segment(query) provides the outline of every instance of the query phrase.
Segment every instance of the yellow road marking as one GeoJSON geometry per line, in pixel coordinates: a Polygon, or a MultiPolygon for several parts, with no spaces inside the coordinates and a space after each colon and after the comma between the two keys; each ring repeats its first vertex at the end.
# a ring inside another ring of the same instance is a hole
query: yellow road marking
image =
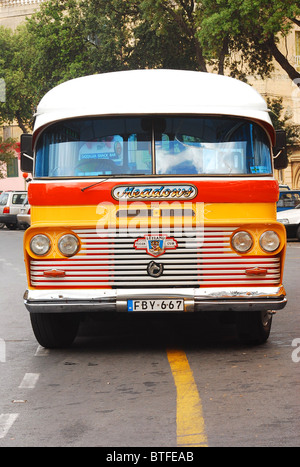
{"type": "Polygon", "coordinates": [[[193,373],[189,365],[186,355],[183,351],[175,350],[168,350],[167,354],[174,380],[177,392],[177,413],[176,417],[177,427],[177,445],[182,446],[207,447],[207,438],[205,432],[205,425],[202,410],[202,404],[193,375],[193,373]]]}

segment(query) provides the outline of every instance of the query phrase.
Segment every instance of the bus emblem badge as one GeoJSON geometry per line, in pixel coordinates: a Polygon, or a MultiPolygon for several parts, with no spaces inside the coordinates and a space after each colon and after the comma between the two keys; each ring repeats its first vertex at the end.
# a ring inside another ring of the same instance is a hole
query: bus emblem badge
{"type": "Polygon", "coordinates": [[[173,238],[165,236],[150,235],[142,238],[138,238],[134,243],[134,248],[137,250],[146,250],[147,254],[152,256],[157,257],[165,253],[166,250],[171,249],[176,249],[178,245],[176,240],[173,238]]]}
{"type": "Polygon", "coordinates": [[[147,268],[147,272],[151,277],[155,277],[156,278],[161,276],[164,270],[164,268],[163,264],[159,263],[154,263],[156,262],[152,261],[148,264],[147,268]]]}

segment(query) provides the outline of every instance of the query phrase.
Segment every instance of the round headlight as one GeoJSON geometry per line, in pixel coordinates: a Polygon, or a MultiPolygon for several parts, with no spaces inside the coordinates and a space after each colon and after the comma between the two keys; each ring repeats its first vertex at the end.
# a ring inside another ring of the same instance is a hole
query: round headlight
{"type": "Polygon", "coordinates": [[[65,256],[73,256],[78,251],[79,247],[79,242],[76,236],[71,234],[66,234],[61,237],[58,242],[58,247],[61,253],[65,256]]]}
{"type": "Polygon", "coordinates": [[[242,231],[240,231],[233,235],[232,240],[231,242],[234,249],[240,253],[244,253],[250,250],[253,244],[253,241],[251,236],[248,232],[242,231]]]}
{"type": "Polygon", "coordinates": [[[261,248],[267,252],[272,252],[276,250],[279,247],[280,243],[280,239],[278,235],[275,231],[270,230],[263,233],[260,238],[260,244],[261,248]]]}
{"type": "Polygon", "coordinates": [[[32,238],[30,242],[30,247],[33,253],[40,256],[43,255],[47,254],[50,249],[51,245],[50,240],[47,236],[42,234],[38,234],[33,237],[32,238]]]}

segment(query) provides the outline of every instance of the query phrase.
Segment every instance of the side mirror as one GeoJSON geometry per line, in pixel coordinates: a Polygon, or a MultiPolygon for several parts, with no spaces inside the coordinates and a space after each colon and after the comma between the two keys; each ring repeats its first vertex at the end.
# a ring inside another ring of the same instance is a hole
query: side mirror
{"type": "Polygon", "coordinates": [[[28,172],[32,173],[33,171],[33,156],[32,141],[33,139],[31,134],[26,134],[26,133],[21,135],[20,143],[21,161],[21,171],[24,172],[28,172]]]}
{"type": "Polygon", "coordinates": [[[273,147],[273,151],[274,167],[275,169],[280,170],[287,168],[288,164],[287,147],[286,138],[286,134],[285,130],[276,130],[276,140],[275,147],[273,147]]]}

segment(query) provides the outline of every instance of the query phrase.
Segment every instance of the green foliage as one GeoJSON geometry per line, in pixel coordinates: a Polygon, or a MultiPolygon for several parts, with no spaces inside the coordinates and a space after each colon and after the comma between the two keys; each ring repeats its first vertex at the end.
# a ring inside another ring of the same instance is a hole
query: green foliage
{"type": "Polygon", "coordinates": [[[34,104],[36,92],[35,83],[32,81],[30,73],[33,50],[27,40],[27,36],[24,32],[24,27],[20,27],[15,33],[8,29],[0,27],[0,47],[1,51],[0,66],[0,76],[5,82],[6,93],[4,102],[0,102],[0,125],[13,123],[16,119],[20,127],[25,131],[31,125],[34,108],[34,104]]]}
{"type": "Polygon", "coordinates": [[[299,1],[285,0],[201,0],[202,10],[201,27],[198,31],[199,40],[206,53],[206,58],[215,61],[221,58],[223,50],[227,51],[226,64],[233,76],[239,77],[249,73],[255,73],[263,77],[268,76],[273,69],[272,58],[276,59],[293,80],[298,76],[295,69],[295,76],[291,76],[291,70],[287,69],[288,65],[278,53],[277,46],[280,37],[285,36],[289,33],[295,20],[300,14],[299,1]]]}
{"type": "Polygon", "coordinates": [[[50,0],[41,4],[40,10],[29,19],[27,21],[26,30],[30,43],[35,50],[35,54],[31,63],[31,70],[32,76],[38,84],[39,94],[44,93],[51,88],[59,83],[79,76],[91,72],[85,29],[81,10],[76,0],[50,0]]]}
{"type": "Polygon", "coordinates": [[[284,111],[284,108],[282,103],[283,99],[281,98],[277,98],[271,99],[267,98],[266,100],[270,111],[270,115],[273,125],[276,130],[283,129],[286,131],[287,139],[287,143],[290,147],[294,144],[299,144],[300,140],[300,126],[292,124],[291,121],[292,115],[288,111],[284,111]]]}

